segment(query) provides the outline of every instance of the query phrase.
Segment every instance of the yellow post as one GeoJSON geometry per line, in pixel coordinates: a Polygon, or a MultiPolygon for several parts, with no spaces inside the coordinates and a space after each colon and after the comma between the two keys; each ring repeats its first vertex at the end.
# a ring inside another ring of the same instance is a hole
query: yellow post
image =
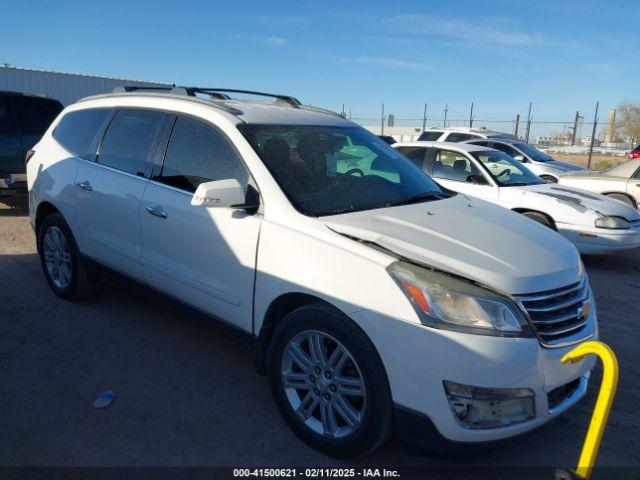
{"type": "Polygon", "coordinates": [[[561,358],[563,363],[570,362],[575,363],[581,360],[588,354],[595,354],[600,358],[603,364],[603,374],[602,382],[591,420],[579,460],[576,472],[581,478],[588,479],[592,472],[608,417],[613,402],[618,380],[618,366],[615,354],[606,344],[596,341],[584,342],[561,358]]]}

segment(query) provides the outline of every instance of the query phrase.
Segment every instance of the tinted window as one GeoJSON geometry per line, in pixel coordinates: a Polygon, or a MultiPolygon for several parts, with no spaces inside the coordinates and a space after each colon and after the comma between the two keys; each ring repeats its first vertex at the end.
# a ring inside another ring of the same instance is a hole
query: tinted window
{"type": "Polygon", "coordinates": [[[514,157],[517,155],[521,155],[520,153],[510,146],[505,144],[494,142],[493,142],[491,146],[493,148],[502,152],[503,152],[512,157],[514,157]]]}
{"type": "Polygon", "coordinates": [[[424,164],[425,156],[426,149],[422,147],[399,147],[396,149],[410,160],[417,166],[422,169],[424,164]]]}
{"type": "Polygon", "coordinates": [[[360,127],[350,126],[272,125],[242,124],[238,127],[267,167],[293,205],[305,214],[319,216],[387,207],[410,203],[438,200],[446,196],[434,182],[397,151],[371,133],[360,127]]]}
{"type": "Polygon", "coordinates": [[[445,141],[448,142],[460,142],[476,138],[479,136],[475,135],[468,134],[462,133],[451,133],[446,137],[445,141]]]}
{"type": "Polygon", "coordinates": [[[516,145],[519,150],[523,152],[530,158],[536,161],[540,162],[553,161],[553,158],[549,156],[532,146],[525,143],[517,143],[516,145]]]}
{"type": "Polygon", "coordinates": [[[443,131],[425,131],[419,136],[418,140],[421,141],[437,141],[440,136],[442,135],[443,131]]]}
{"type": "Polygon", "coordinates": [[[133,174],[139,174],[143,172],[145,163],[165,115],[161,112],[146,110],[123,109],[118,110],[110,123],[102,142],[97,160],[98,163],[133,174]]]}
{"type": "Polygon", "coordinates": [[[14,116],[11,107],[11,103],[9,97],[0,97],[0,135],[8,135],[17,133],[14,116]]]}
{"type": "Polygon", "coordinates": [[[61,104],[57,101],[40,98],[18,96],[14,98],[14,103],[22,135],[34,135],[41,136],[46,130],[62,109],[61,104]]]}
{"type": "Polygon", "coordinates": [[[469,160],[466,156],[461,153],[445,150],[439,150],[435,156],[431,170],[433,177],[442,179],[460,181],[467,181],[468,177],[472,175],[481,175],[481,173],[474,163],[469,160]]]}
{"type": "Polygon", "coordinates": [[[178,117],[172,132],[161,173],[155,180],[180,189],[194,192],[201,183],[218,180],[231,179],[237,179],[242,186],[246,188],[248,177],[248,173],[227,139],[213,127],[203,122],[187,117],[178,117]]]}
{"type": "Polygon", "coordinates": [[[110,113],[112,109],[88,109],[66,113],[54,129],[53,136],[65,149],[77,156],[85,158],[93,157],[96,151],[90,151],[90,148],[99,130],[110,113]]]}

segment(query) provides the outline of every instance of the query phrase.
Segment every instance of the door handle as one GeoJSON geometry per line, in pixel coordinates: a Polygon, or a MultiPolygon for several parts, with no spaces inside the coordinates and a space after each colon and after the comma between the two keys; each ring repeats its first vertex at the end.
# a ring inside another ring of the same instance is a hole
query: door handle
{"type": "Polygon", "coordinates": [[[91,192],[93,189],[91,185],[88,181],[80,181],[82,182],[77,182],[76,185],[83,190],[91,192]]]}
{"type": "Polygon", "coordinates": [[[149,206],[145,208],[149,214],[156,216],[160,218],[165,219],[167,218],[167,213],[159,206],[151,207],[149,206]]]}

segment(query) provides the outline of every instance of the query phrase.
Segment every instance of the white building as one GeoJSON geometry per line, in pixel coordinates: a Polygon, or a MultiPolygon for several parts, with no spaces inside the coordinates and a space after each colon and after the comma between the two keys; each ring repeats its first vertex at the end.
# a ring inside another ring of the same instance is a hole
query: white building
{"type": "Polygon", "coordinates": [[[10,91],[41,95],[59,100],[65,106],[87,96],[111,92],[115,87],[127,85],[140,86],[167,86],[168,84],[153,82],[68,73],[29,69],[14,67],[0,66],[0,91],[10,91]]]}

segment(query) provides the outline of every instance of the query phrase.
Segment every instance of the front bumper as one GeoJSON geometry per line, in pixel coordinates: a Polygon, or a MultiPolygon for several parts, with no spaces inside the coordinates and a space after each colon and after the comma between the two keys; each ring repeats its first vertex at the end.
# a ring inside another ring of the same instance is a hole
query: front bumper
{"type": "MultiPolygon", "coordinates": [[[[499,440],[521,434],[543,425],[578,402],[586,393],[588,375],[596,360],[590,357],[575,364],[561,364],[561,357],[574,347],[546,349],[542,347],[536,338],[505,338],[466,334],[429,328],[366,310],[351,314],[355,321],[364,329],[378,349],[387,372],[395,405],[403,411],[402,418],[407,418],[407,412],[412,412],[427,419],[432,423],[438,434],[449,442],[468,444],[499,440]],[[453,414],[443,387],[444,380],[472,386],[501,389],[528,388],[535,393],[535,417],[522,423],[490,429],[472,429],[464,427],[453,414]],[[550,406],[549,394],[573,382],[579,385],[558,402],[557,395],[550,406]]],[[[592,321],[596,322],[594,311],[592,321]]]]}
{"type": "Polygon", "coordinates": [[[622,230],[607,229],[592,227],[585,227],[567,224],[557,224],[558,232],[574,244],[580,253],[587,254],[601,254],[612,253],[640,247],[640,226],[634,226],[633,228],[622,230]]]}

